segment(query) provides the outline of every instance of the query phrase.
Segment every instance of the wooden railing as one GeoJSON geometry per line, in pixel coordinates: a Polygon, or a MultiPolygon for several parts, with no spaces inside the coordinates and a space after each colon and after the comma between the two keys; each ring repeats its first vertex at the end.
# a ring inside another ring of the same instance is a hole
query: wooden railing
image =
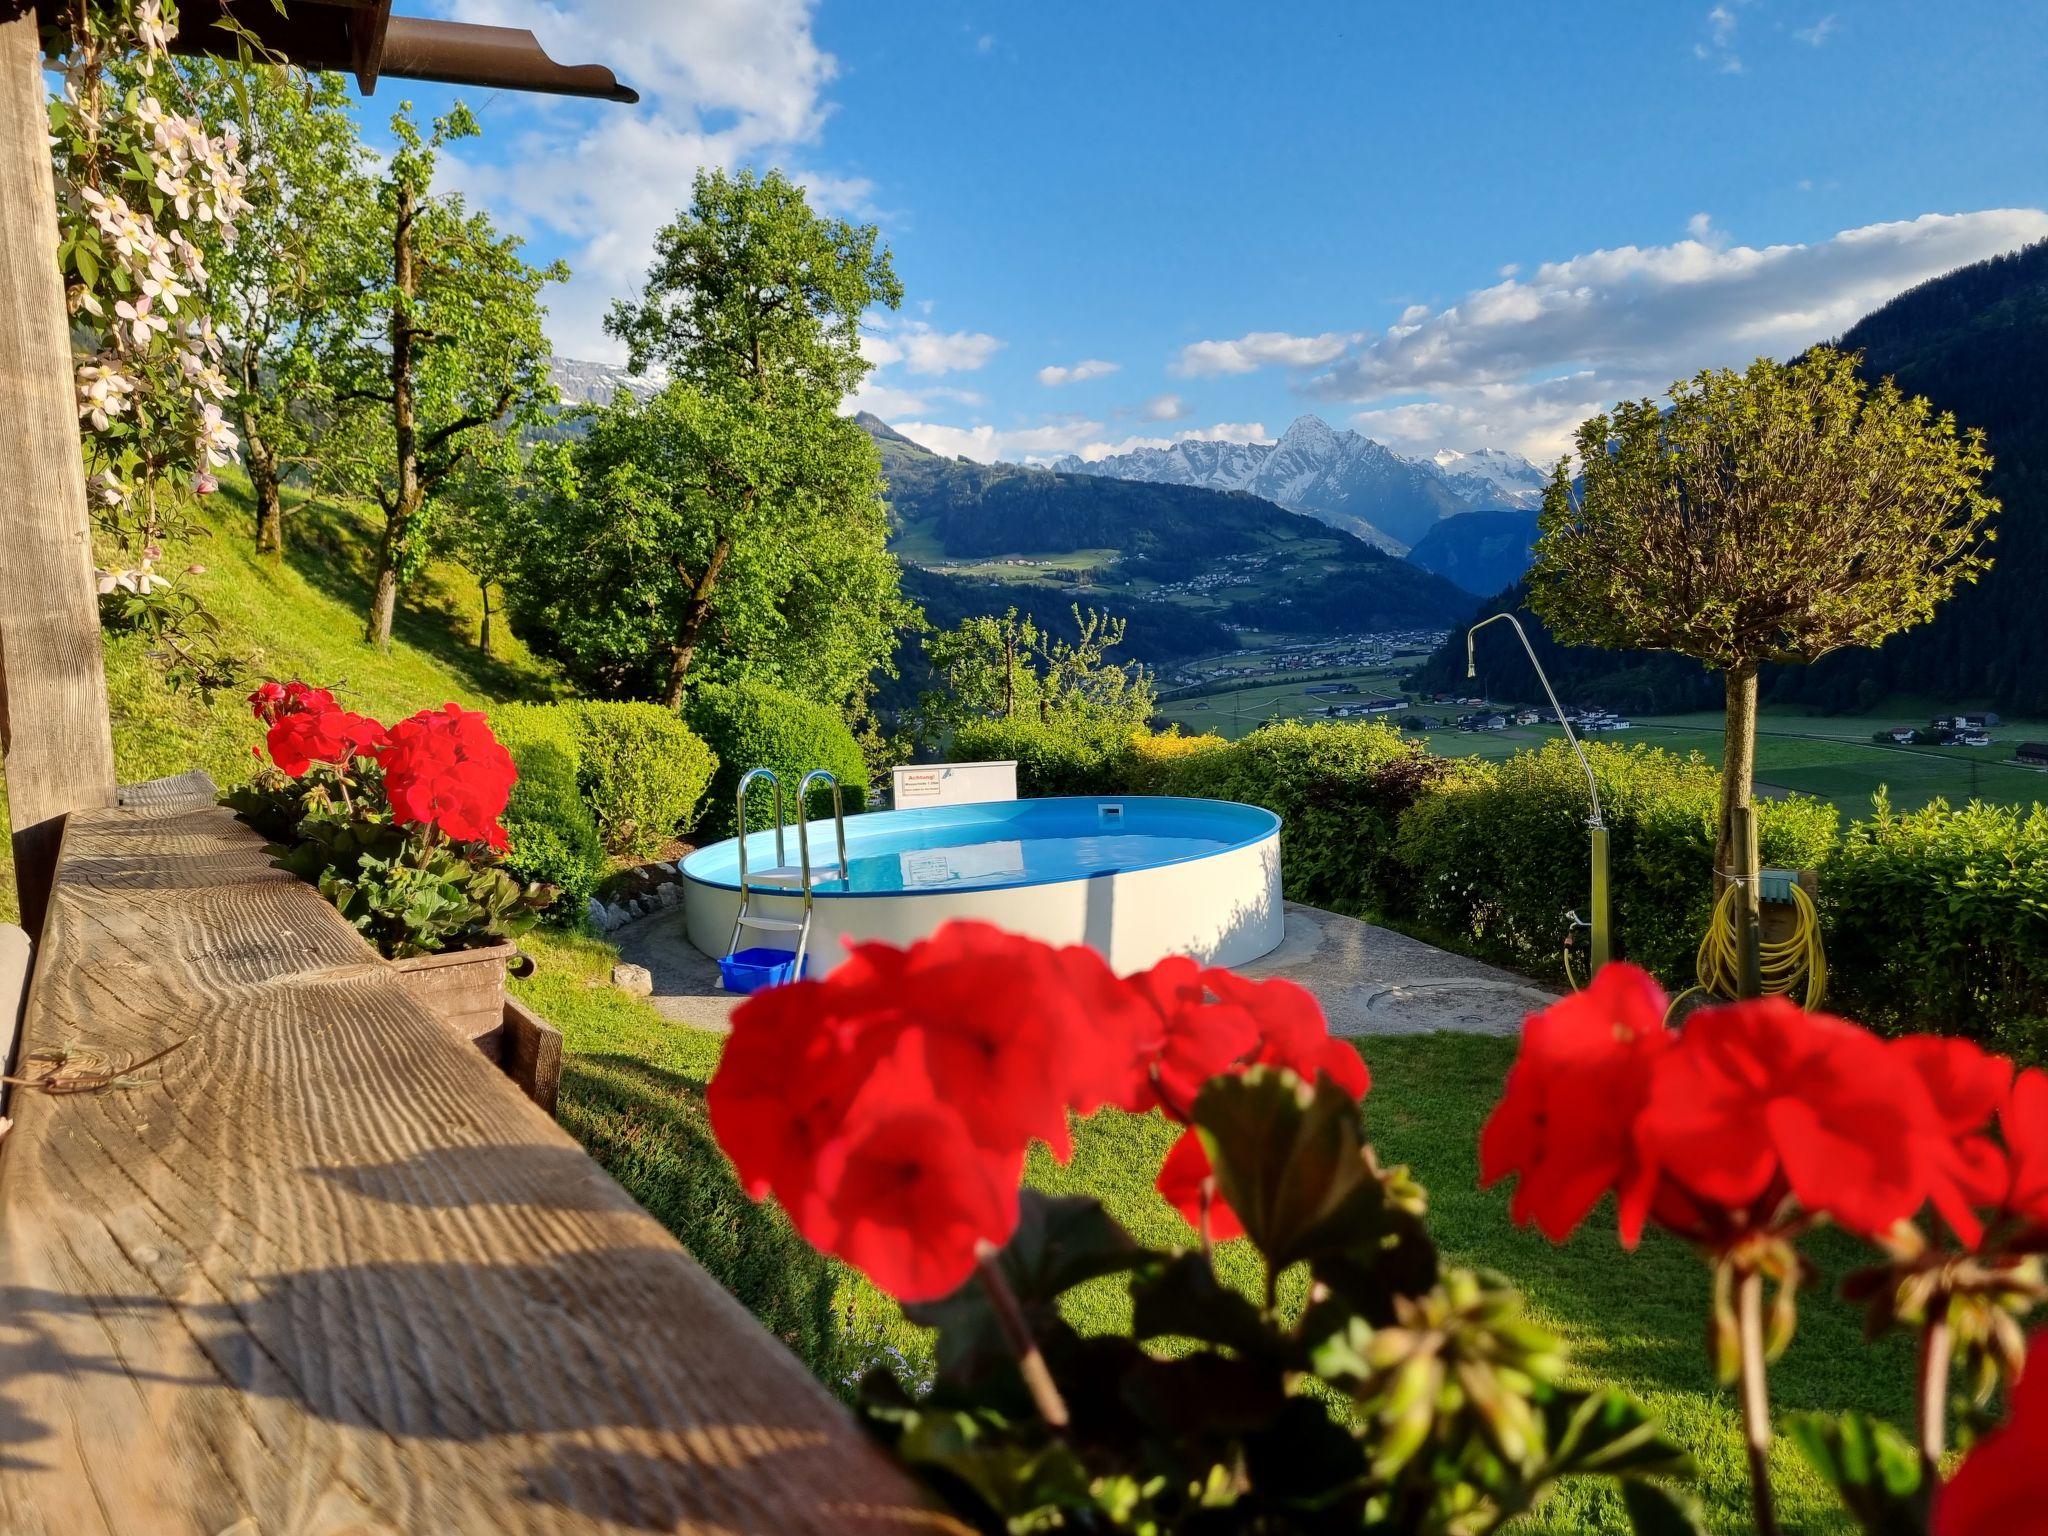
{"type": "Polygon", "coordinates": [[[70,816],[32,982],[21,1047],[33,1073],[68,1053],[68,1072],[143,1064],[126,1081],[70,1094],[17,1088],[0,1157],[0,1530],[15,1536],[163,1533],[634,1531],[845,1533],[953,1530],[793,1358],[495,1067],[418,1006],[317,894],[270,866],[257,837],[185,786],[124,797],[124,805],[70,816]]]}

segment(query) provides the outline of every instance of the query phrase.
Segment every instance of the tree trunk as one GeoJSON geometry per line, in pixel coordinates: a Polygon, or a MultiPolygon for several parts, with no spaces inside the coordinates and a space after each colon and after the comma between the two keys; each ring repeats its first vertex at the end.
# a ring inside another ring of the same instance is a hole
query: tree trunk
{"type": "Polygon", "coordinates": [[[676,640],[671,649],[671,661],[664,703],[669,708],[678,708],[682,703],[685,679],[704,626],[710,615],[710,597],[731,549],[730,539],[720,539],[702,574],[695,583],[678,627],[676,640]]]}
{"type": "Polygon", "coordinates": [[[389,378],[391,382],[396,485],[386,508],[386,524],[380,544],[374,596],[365,638],[381,650],[389,648],[395,611],[398,561],[406,538],[423,500],[419,479],[418,446],[412,379],[415,334],[410,306],[415,290],[412,233],[416,210],[412,191],[401,185],[397,194],[393,233],[393,269],[395,294],[390,323],[389,378]]]}
{"type": "Polygon", "coordinates": [[[479,578],[481,610],[478,645],[481,652],[487,659],[491,653],[491,622],[492,618],[491,599],[492,581],[488,578],[479,578]]]}
{"type": "Polygon", "coordinates": [[[1726,673],[1726,702],[1722,788],[1716,851],[1714,889],[1717,897],[1727,884],[1730,873],[1754,875],[1755,871],[1737,869],[1743,854],[1739,846],[1734,823],[1736,810],[1751,807],[1758,706],[1758,675],[1754,665],[1726,673]]]}
{"type": "Polygon", "coordinates": [[[259,553],[279,557],[283,550],[281,483],[276,455],[245,414],[242,424],[249,472],[256,503],[256,546],[259,553]]]}

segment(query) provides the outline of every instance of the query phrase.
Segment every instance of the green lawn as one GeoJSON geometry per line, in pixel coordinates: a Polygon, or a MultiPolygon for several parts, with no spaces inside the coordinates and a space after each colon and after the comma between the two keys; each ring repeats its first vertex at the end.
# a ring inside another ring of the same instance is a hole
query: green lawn
{"type": "Polygon", "coordinates": [[[1365,697],[1399,692],[1399,675],[1388,670],[1360,670],[1279,681],[1166,700],[1159,707],[1160,717],[1192,734],[1213,733],[1235,740],[1264,724],[1281,720],[1323,718],[1326,707],[1356,702],[1365,697]],[[1307,689],[1335,682],[1355,683],[1361,691],[1356,695],[1324,695],[1308,693],[1307,689]]]}
{"type": "MultiPolygon", "coordinates": [[[[1653,1236],[1631,1256],[1597,1220],[1561,1249],[1506,1223],[1506,1192],[1476,1190],[1476,1136],[1512,1058],[1513,1042],[1484,1037],[1430,1036],[1371,1040],[1364,1049],[1376,1080],[1366,1108],[1372,1138],[1387,1161],[1411,1165],[1431,1193],[1431,1226],[1452,1261],[1502,1270],[1525,1289],[1536,1317],[1563,1333],[1584,1376],[1617,1383],[1646,1400],[1699,1459],[1701,1494],[1719,1532],[1745,1529],[1746,1487],[1733,1399],[1713,1385],[1703,1351],[1707,1272],[1686,1249],[1653,1236]]],[[[808,1252],[777,1214],[746,1201],[708,1135],[700,1095],[716,1060],[720,1038],[670,1024],[602,984],[612,951],[590,940],[547,939],[539,946],[541,973],[516,988],[565,1031],[568,1048],[560,1118],[608,1169],[828,1380],[844,1384],[892,1354],[915,1372],[929,1368],[929,1339],[861,1278],[808,1252]]],[[[1907,1422],[1911,1360],[1903,1347],[1863,1348],[1858,1314],[1824,1295],[1807,1300],[1797,1342],[1773,1375],[1778,1410],[1861,1408],[1907,1422]]],[[[1162,1119],[1106,1113],[1082,1125],[1069,1166],[1035,1156],[1028,1177],[1044,1189],[1097,1194],[1138,1235],[1157,1242],[1187,1241],[1187,1229],[1150,1187],[1173,1130],[1162,1119]]],[[[1794,1450],[1781,1441],[1774,1462],[1788,1531],[1846,1531],[1794,1450]]],[[[1555,1535],[1627,1529],[1614,1502],[1583,1491],[1564,1493],[1516,1529],[1555,1535]]],[[[1118,1321],[1121,1297],[1107,1281],[1080,1296],[1075,1321],[1086,1329],[1118,1321]]],[[[1812,1248],[1832,1283],[1862,1260],[1856,1244],[1827,1233],[1812,1248]]],[[[1230,1243],[1219,1254],[1228,1277],[1249,1290],[1257,1279],[1247,1244],[1230,1243]]]]}

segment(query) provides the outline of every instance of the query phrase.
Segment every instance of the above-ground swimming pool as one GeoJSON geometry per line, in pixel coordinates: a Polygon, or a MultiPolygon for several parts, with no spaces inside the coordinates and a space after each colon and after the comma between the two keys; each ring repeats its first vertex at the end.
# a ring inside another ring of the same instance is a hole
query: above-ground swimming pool
{"type": "MultiPolygon", "coordinates": [[[[807,975],[822,976],[841,961],[845,937],[908,944],[952,918],[979,919],[1056,944],[1087,943],[1123,974],[1177,953],[1225,967],[1245,963],[1275,949],[1283,936],[1278,817],[1262,808],[1222,801],[1143,796],[1118,798],[1051,798],[878,812],[846,819],[847,871],[839,871],[834,824],[829,818],[808,823],[814,899],[807,975]]],[[[694,946],[713,958],[728,953],[739,901],[739,843],[730,839],[690,854],[682,864],[687,931],[694,946]]],[[[798,829],[792,824],[784,835],[786,861],[779,865],[773,829],[748,834],[750,916],[797,918],[798,829]]],[[[795,935],[748,931],[740,944],[791,947],[795,935]]]]}

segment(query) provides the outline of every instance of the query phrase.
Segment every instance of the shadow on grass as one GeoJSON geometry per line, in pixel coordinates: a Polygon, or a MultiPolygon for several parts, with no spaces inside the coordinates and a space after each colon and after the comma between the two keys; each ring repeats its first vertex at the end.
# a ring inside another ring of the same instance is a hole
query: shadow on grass
{"type": "Polygon", "coordinates": [[[829,1386],[837,1386],[858,1364],[833,1304],[839,1278],[833,1265],[800,1238],[778,1208],[749,1199],[711,1134],[699,1080],[620,1055],[571,1056],[565,1062],[558,1118],[565,1129],[721,1283],[829,1386]]]}
{"type": "MultiPolygon", "coordinates": [[[[287,499],[285,563],[307,584],[346,607],[359,621],[368,613],[375,580],[371,560],[377,547],[376,514],[327,501],[287,499]]],[[[514,699],[534,693],[532,674],[483,654],[477,647],[469,603],[458,597],[446,581],[430,571],[419,574],[401,591],[394,622],[394,638],[428,655],[477,693],[496,699],[514,699]]]]}

